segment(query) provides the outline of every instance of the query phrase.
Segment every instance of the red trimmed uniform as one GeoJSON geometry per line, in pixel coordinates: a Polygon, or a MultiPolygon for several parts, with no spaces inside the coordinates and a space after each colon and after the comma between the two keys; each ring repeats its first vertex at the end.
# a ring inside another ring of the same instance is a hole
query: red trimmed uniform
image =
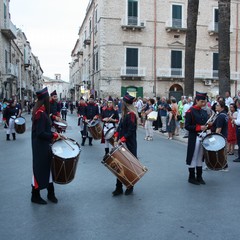
{"type": "Polygon", "coordinates": [[[50,144],[52,141],[52,139],[57,139],[58,135],[57,133],[52,133],[51,128],[50,119],[47,114],[43,105],[36,112],[35,117],[32,123],[32,137],[31,135],[32,143],[33,168],[34,181],[33,184],[35,189],[39,189],[40,190],[48,187],[49,184],[51,165],[52,156],[50,148],[50,144]]]}

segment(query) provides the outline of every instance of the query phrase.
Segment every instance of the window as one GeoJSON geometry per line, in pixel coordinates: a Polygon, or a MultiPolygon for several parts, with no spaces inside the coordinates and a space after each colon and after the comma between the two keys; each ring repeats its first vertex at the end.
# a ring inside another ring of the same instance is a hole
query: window
{"type": "Polygon", "coordinates": [[[7,17],[7,7],[5,3],[4,4],[4,18],[6,21],[7,17]]]}
{"type": "Polygon", "coordinates": [[[171,76],[182,76],[182,51],[174,50],[172,50],[171,53],[171,76]]]}
{"type": "Polygon", "coordinates": [[[126,51],[126,73],[132,75],[137,75],[138,73],[138,48],[127,48],[126,51]]]}
{"type": "Polygon", "coordinates": [[[138,25],[138,1],[136,0],[128,0],[128,25],[138,25]]]}
{"type": "Polygon", "coordinates": [[[92,26],[92,22],[90,18],[89,20],[89,36],[91,39],[92,26]]]}
{"type": "Polygon", "coordinates": [[[176,4],[172,5],[172,27],[177,28],[182,28],[182,14],[183,16],[182,11],[182,5],[174,5],[176,4]]]}
{"type": "Polygon", "coordinates": [[[217,8],[214,8],[214,31],[217,32],[218,32],[218,24],[219,12],[217,8]]]}
{"type": "Polygon", "coordinates": [[[216,78],[218,77],[218,73],[219,61],[219,54],[217,53],[213,53],[213,76],[211,77],[216,78]]]}

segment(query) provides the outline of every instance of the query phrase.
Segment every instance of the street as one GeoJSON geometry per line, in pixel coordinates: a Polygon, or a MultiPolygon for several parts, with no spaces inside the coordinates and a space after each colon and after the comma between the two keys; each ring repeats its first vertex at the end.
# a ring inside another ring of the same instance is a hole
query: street
{"type": "MultiPolygon", "coordinates": [[[[64,185],[55,184],[55,192],[59,201],[57,205],[48,201],[48,205],[39,205],[31,203],[32,152],[31,147],[31,116],[25,113],[23,115],[27,120],[25,133],[17,136],[17,140],[7,142],[3,126],[0,127],[0,143],[1,157],[0,180],[1,184],[0,209],[1,222],[0,227],[0,235],[2,240],[41,240],[46,239],[57,240],[61,239],[68,240],[78,239],[85,240],[126,240],[130,239],[149,240],[190,240],[194,239],[205,240],[224,240],[228,239],[235,240],[239,239],[240,231],[239,226],[240,212],[239,208],[240,202],[240,164],[232,162],[234,156],[229,157],[229,172],[204,171],[202,175],[207,184],[198,186],[187,183],[188,170],[185,164],[187,143],[177,140],[168,140],[166,136],[156,132],[153,141],[144,141],[145,132],[142,127],[138,127],[138,156],[141,163],[147,167],[148,171],[135,186],[133,195],[113,197],[111,193],[115,187],[116,177],[101,163],[104,153],[104,144],[100,144],[100,141],[93,141],[93,146],[88,146],[88,140],[82,148],[75,178],[71,183],[64,185]]],[[[68,113],[67,118],[68,126],[65,135],[81,143],[76,114],[68,113]]],[[[41,196],[46,199],[47,191],[42,189],[41,196]]]]}

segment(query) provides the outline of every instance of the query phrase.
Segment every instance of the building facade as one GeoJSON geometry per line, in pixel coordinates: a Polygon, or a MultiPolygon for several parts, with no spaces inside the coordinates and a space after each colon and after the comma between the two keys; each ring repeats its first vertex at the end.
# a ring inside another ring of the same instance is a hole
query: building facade
{"type": "MultiPolygon", "coordinates": [[[[93,93],[98,97],[104,98],[109,95],[116,96],[121,96],[127,91],[136,96],[174,96],[178,98],[183,94],[184,84],[184,67],[187,7],[187,0],[151,0],[147,1],[139,0],[90,0],[87,8],[85,17],[79,31],[79,36],[72,52],[72,61],[70,65],[70,80],[71,90],[76,97],[93,93]]],[[[195,90],[206,91],[211,96],[217,95],[219,90],[218,75],[218,0],[200,0],[199,7],[195,69],[195,90]]],[[[240,74],[238,42],[239,20],[239,1],[231,0],[231,50],[230,55],[231,77],[231,89],[233,95],[237,93],[237,84],[240,74]]]]}
{"type": "Polygon", "coordinates": [[[0,0],[0,99],[7,98],[15,97],[23,103],[25,101],[29,101],[33,100],[34,96],[36,90],[42,88],[42,77],[43,71],[41,67],[40,62],[36,56],[32,53],[30,44],[26,37],[24,33],[13,24],[10,17],[9,8],[9,4],[10,0],[0,0]]]}

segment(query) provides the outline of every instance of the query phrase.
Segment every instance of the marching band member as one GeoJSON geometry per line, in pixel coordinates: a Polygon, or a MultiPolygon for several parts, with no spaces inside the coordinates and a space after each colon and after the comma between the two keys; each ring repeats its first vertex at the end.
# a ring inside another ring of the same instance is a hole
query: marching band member
{"type": "MultiPolygon", "coordinates": [[[[88,122],[89,122],[93,120],[97,120],[99,116],[99,109],[97,104],[95,104],[94,100],[94,96],[92,95],[90,95],[88,103],[86,107],[86,118],[88,122]]],[[[91,132],[87,132],[89,140],[89,146],[92,146],[92,139],[93,139],[91,134],[89,133],[91,132]]]]}
{"type": "Polygon", "coordinates": [[[78,126],[80,126],[80,130],[82,138],[82,141],[81,146],[84,146],[85,144],[85,143],[87,136],[87,125],[85,121],[86,119],[86,109],[87,105],[82,97],[81,96],[78,106],[77,114],[78,112],[78,126]]]}
{"type": "MultiPolygon", "coordinates": [[[[136,157],[137,157],[137,115],[138,115],[134,106],[133,107],[133,102],[135,98],[130,95],[127,92],[123,98],[122,107],[122,117],[119,124],[118,128],[114,136],[118,139],[118,143],[126,143],[126,145],[130,152],[136,157]]],[[[123,193],[122,183],[117,178],[116,188],[112,193],[114,197],[123,193]]],[[[133,187],[126,189],[125,194],[126,195],[131,195],[133,191],[133,187]]]]}
{"type": "Polygon", "coordinates": [[[19,106],[18,104],[17,106],[17,102],[12,99],[11,98],[8,102],[8,104],[3,113],[3,121],[5,125],[4,128],[6,128],[6,140],[9,141],[10,141],[10,134],[12,134],[13,140],[16,140],[15,123],[15,119],[20,116],[21,112],[19,106]]]}
{"type": "MultiPolygon", "coordinates": [[[[110,95],[107,102],[107,106],[103,107],[102,112],[102,120],[104,124],[103,127],[103,132],[105,136],[105,134],[106,132],[113,127],[115,128],[116,127],[116,123],[118,123],[119,119],[118,111],[114,109],[113,100],[111,96],[110,95]]],[[[108,154],[109,152],[109,140],[105,139],[105,154],[108,154]]],[[[102,137],[104,138],[104,136],[102,137]]],[[[103,142],[104,144],[104,141],[103,142]]]]}
{"type": "Polygon", "coordinates": [[[206,100],[207,94],[205,93],[196,92],[196,96],[195,98],[196,104],[189,109],[186,113],[185,118],[185,127],[189,132],[186,163],[187,163],[189,170],[189,177],[188,182],[197,185],[202,184],[206,184],[202,177],[202,172],[203,152],[203,148],[201,144],[201,139],[200,132],[207,130],[208,126],[205,125],[208,119],[208,115],[206,111],[202,109],[206,104],[206,100]],[[195,167],[197,172],[197,176],[195,179],[195,167]]]}
{"type": "Polygon", "coordinates": [[[32,117],[32,143],[33,165],[32,192],[31,201],[38,204],[48,204],[45,200],[41,198],[40,194],[40,190],[47,188],[48,192],[47,196],[50,201],[54,203],[59,202],[55,195],[54,190],[53,181],[52,183],[51,164],[52,156],[50,148],[50,144],[53,140],[57,140],[62,137],[57,133],[51,133],[51,125],[49,115],[49,96],[47,88],[45,88],[40,91],[36,92],[38,100],[35,105],[33,110],[32,117]]]}
{"type": "Polygon", "coordinates": [[[52,123],[55,121],[59,122],[61,120],[60,116],[60,112],[58,108],[58,106],[57,99],[58,99],[56,90],[55,90],[49,95],[51,96],[50,99],[50,117],[52,121],[52,123]]]}

